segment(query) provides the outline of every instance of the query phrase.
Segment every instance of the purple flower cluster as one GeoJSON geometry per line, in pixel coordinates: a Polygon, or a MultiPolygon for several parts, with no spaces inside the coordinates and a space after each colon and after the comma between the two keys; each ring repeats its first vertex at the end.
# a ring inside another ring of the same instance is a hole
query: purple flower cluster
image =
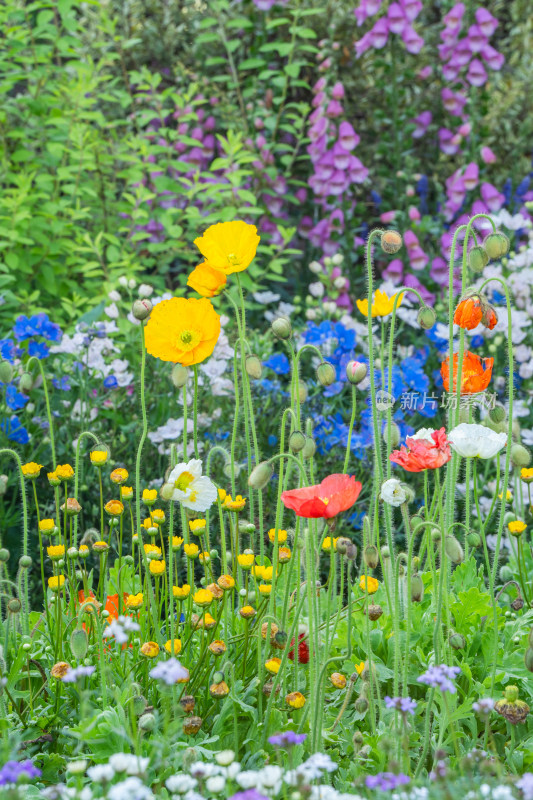
{"type": "MultiPolygon", "coordinates": [[[[423,5],[421,0],[401,0],[390,3],[385,14],[377,20],[371,30],[355,43],[356,54],[358,58],[369,49],[383,49],[387,43],[389,34],[395,34],[399,36],[408,52],[414,54],[418,54],[424,45],[424,41],[415,30],[412,24],[422,9],[423,5]]],[[[374,16],[379,12],[382,4],[380,0],[363,0],[354,11],[359,27],[363,24],[367,18],[374,16]]]]}
{"type": "Polygon", "coordinates": [[[270,736],[268,741],[272,746],[285,748],[294,746],[302,743],[307,739],[307,734],[298,734],[292,731],[287,731],[270,736]]]}
{"type": "Polygon", "coordinates": [[[533,800],[533,773],[525,772],[521,777],[515,784],[517,788],[521,790],[524,798],[524,800],[533,800]]]}
{"type": "Polygon", "coordinates": [[[399,711],[403,714],[409,714],[414,715],[417,706],[417,702],[408,697],[391,697],[387,696],[384,698],[385,706],[390,709],[395,709],[399,711]]]}
{"type": "Polygon", "coordinates": [[[382,772],[367,777],[365,782],[368,789],[377,789],[381,791],[392,791],[403,785],[410,783],[410,778],[406,775],[402,773],[382,772]]]}
{"type": "Polygon", "coordinates": [[[461,671],[460,667],[442,664],[432,666],[424,673],[418,677],[417,681],[432,687],[437,688],[444,692],[455,694],[457,690],[455,686],[452,682],[461,671]]]}
{"type": "Polygon", "coordinates": [[[157,679],[170,686],[175,684],[180,680],[187,680],[189,675],[188,670],[182,666],[178,660],[173,657],[166,661],[158,663],[150,672],[150,677],[157,679]]]}
{"type": "Polygon", "coordinates": [[[74,668],[70,668],[68,671],[61,679],[64,683],[76,683],[80,680],[86,677],[89,677],[95,672],[96,668],[95,666],[85,666],[81,665],[74,668]]]}
{"type": "MultiPolygon", "coordinates": [[[[443,76],[447,81],[454,82],[459,80],[462,72],[466,69],[466,79],[470,85],[477,87],[483,86],[488,79],[484,64],[494,71],[501,70],[505,58],[489,44],[489,40],[498,26],[498,20],[487,10],[481,7],[476,10],[475,15],[476,24],[470,25],[466,33],[461,29],[466,8],[465,3],[459,2],[443,18],[444,28],[441,34],[442,43],[439,47],[439,55],[443,65],[443,76]]],[[[457,105],[449,89],[447,95],[452,108],[451,113],[460,116],[466,98],[461,95],[457,96],[457,105]]]]}
{"type": "Polygon", "coordinates": [[[478,702],[474,702],[472,706],[473,710],[483,716],[489,716],[494,709],[495,705],[495,701],[491,698],[479,698],[478,702]]]}
{"type": "Polygon", "coordinates": [[[16,784],[20,781],[25,782],[37,777],[40,777],[42,773],[30,760],[19,762],[13,760],[5,763],[0,770],[0,786],[16,784]]]}

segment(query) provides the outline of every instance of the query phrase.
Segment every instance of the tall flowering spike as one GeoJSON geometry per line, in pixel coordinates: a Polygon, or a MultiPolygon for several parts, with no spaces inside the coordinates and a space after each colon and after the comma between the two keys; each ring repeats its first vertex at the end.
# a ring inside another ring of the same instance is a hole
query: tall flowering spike
{"type": "Polygon", "coordinates": [[[155,305],[145,331],[147,353],[162,360],[189,366],[200,363],[211,355],[220,335],[220,317],[213,308],[211,301],[205,298],[172,298],[155,305]]]}
{"type": "Polygon", "coordinates": [[[245,270],[255,257],[260,238],[257,233],[256,226],[240,221],[230,221],[210,226],[202,236],[193,241],[211,267],[215,270],[219,270],[227,275],[245,270]]]}

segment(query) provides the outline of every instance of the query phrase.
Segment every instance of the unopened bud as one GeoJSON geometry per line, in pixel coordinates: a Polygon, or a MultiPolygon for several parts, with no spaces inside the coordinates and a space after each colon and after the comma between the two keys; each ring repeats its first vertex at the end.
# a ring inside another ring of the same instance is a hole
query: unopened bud
{"type": "Polygon", "coordinates": [[[430,330],[435,325],[436,321],[436,313],[434,309],[428,305],[424,305],[418,310],[417,317],[417,321],[421,328],[425,330],[430,330]]]}
{"type": "Polygon", "coordinates": [[[187,383],[188,377],[188,369],[184,366],[180,364],[175,364],[172,370],[171,374],[171,378],[172,382],[177,389],[181,388],[187,383]]]}
{"type": "Polygon", "coordinates": [[[323,387],[327,387],[331,385],[335,382],[336,378],[336,372],[334,366],[330,363],[324,360],[318,367],[316,371],[317,378],[319,382],[323,387]]]}
{"type": "Polygon", "coordinates": [[[494,260],[506,255],[509,249],[509,241],[506,235],[500,231],[488,235],[483,242],[483,246],[487,253],[490,259],[494,260]]]}
{"type": "Polygon", "coordinates": [[[384,251],[389,254],[394,254],[398,252],[402,245],[402,238],[399,232],[390,230],[384,232],[381,236],[381,246],[384,251]]]}
{"type": "Polygon", "coordinates": [[[0,383],[10,383],[13,377],[13,368],[10,362],[6,361],[2,361],[0,364],[0,383]]]}
{"type": "Polygon", "coordinates": [[[308,395],[308,389],[306,384],[304,381],[300,380],[298,384],[298,395],[300,403],[304,403],[307,399],[308,395]]]}
{"type": "Polygon", "coordinates": [[[525,654],[524,661],[526,669],[530,672],[533,672],[533,650],[530,646],[526,651],[525,654]]]}
{"type": "Polygon", "coordinates": [[[375,621],[379,619],[383,614],[383,610],[381,606],[377,604],[370,604],[368,607],[368,616],[371,621],[375,621]]]}
{"type": "Polygon", "coordinates": [[[19,560],[19,563],[20,567],[27,569],[31,567],[33,562],[32,563],[32,559],[30,556],[24,555],[26,556],[22,556],[19,560]]]}
{"type": "Polygon", "coordinates": [[[271,327],[274,334],[278,339],[286,340],[290,338],[292,334],[292,329],[290,321],[288,317],[282,316],[277,318],[272,322],[271,327]]]}
{"type": "Polygon", "coordinates": [[[88,639],[86,631],[82,628],[74,630],[71,634],[70,639],[70,646],[73,656],[78,660],[85,658],[88,650],[88,639]]]}
{"type": "Polygon", "coordinates": [[[305,434],[300,431],[296,430],[291,433],[289,440],[289,447],[292,453],[296,454],[302,451],[305,446],[306,440],[305,434]]]}
{"type": "Polygon", "coordinates": [[[523,445],[519,444],[514,444],[511,448],[511,452],[510,454],[511,460],[514,466],[522,468],[530,465],[531,459],[531,453],[523,445]]]}
{"type": "Polygon", "coordinates": [[[367,373],[367,365],[361,362],[353,360],[347,363],[346,370],[346,375],[349,382],[356,385],[363,381],[366,377],[367,373]]]}
{"type": "Polygon", "coordinates": [[[470,532],[467,536],[467,541],[470,547],[475,548],[480,547],[481,543],[481,538],[479,534],[475,532],[470,532]]]}
{"type": "Polygon", "coordinates": [[[274,470],[272,464],[266,460],[258,464],[251,472],[248,479],[248,485],[253,489],[259,490],[265,488],[269,482],[273,474],[274,470]]]}
{"type": "Polygon", "coordinates": [[[445,539],[444,545],[446,553],[452,562],[452,563],[457,564],[461,563],[464,559],[464,553],[462,548],[460,544],[456,538],[448,534],[445,539]]]}
{"type": "Polygon", "coordinates": [[[174,493],[175,487],[169,483],[165,483],[159,491],[159,495],[162,500],[167,501],[171,500],[174,493]]]}
{"type": "Polygon", "coordinates": [[[8,549],[6,548],[0,548],[0,563],[7,563],[10,557],[10,553],[8,549]]]}
{"type": "Polygon", "coordinates": [[[254,355],[247,355],[245,363],[245,368],[247,373],[249,377],[255,380],[261,379],[263,370],[262,363],[258,357],[254,355]]]}
{"type": "Polygon", "coordinates": [[[146,319],[150,316],[153,306],[152,302],[148,298],[135,300],[132,307],[132,313],[135,318],[136,319],[141,321],[146,319]]]}
{"type": "Polygon", "coordinates": [[[396,448],[399,444],[401,436],[400,429],[396,423],[393,422],[387,425],[383,432],[383,439],[385,443],[388,443],[390,435],[390,443],[391,447],[396,448]]]}
{"type": "Polygon", "coordinates": [[[309,459],[315,455],[316,449],[316,444],[314,439],[310,436],[306,436],[306,441],[304,447],[301,452],[304,459],[309,459]]]}
{"type": "Polygon", "coordinates": [[[9,612],[12,613],[19,613],[22,607],[21,601],[17,598],[13,598],[8,601],[7,607],[9,612]]]}
{"type": "Polygon", "coordinates": [[[411,576],[411,600],[414,602],[421,602],[424,596],[424,587],[422,579],[419,574],[416,574],[411,576]]]}
{"type": "Polygon", "coordinates": [[[486,250],[483,246],[475,246],[470,250],[468,258],[469,265],[473,272],[481,272],[488,263],[489,259],[489,256],[486,250]]]}
{"type": "Polygon", "coordinates": [[[492,408],[490,409],[489,413],[489,417],[492,422],[497,423],[502,423],[506,416],[505,408],[501,404],[497,404],[492,408]]]}
{"type": "Polygon", "coordinates": [[[452,648],[456,650],[461,650],[465,649],[466,645],[466,640],[464,636],[456,632],[449,635],[449,643],[452,648]]]}
{"type": "Polygon", "coordinates": [[[29,393],[33,387],[34,383],[32,375],[28,372],[26,372],[21,375],[19,383],[19,389],[23,392],[29,393]]]}
{"type": "Polygon", "coordinates": [[[363,558],[366,566],[371,569],[375,569],[378,565],[379,561],[379,553],[377,547],[374,545],[367,545],[364,550],[363,554],[363,558]]]}

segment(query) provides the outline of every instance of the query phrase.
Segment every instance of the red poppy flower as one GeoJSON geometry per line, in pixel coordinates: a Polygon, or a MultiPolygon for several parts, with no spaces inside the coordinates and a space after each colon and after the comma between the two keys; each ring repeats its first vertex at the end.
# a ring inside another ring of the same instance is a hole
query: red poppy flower
{"type": "MultiPolygon", "coordinates": [[[[297,662],[303,664],[307,664],[309,661],[309,653],[310,655],[309,647],[305,639],[305,634],[303,633],[298,636],[297,658],[297,662]]],[[[295,651],[294,647],[295,643],[295,639],[293,638],[290,644],[292,648],[288,654],[288,658],[293,661],[295,657],[295,651]]]]}
{"type": "Polygon", "coordinates": [[[465,298],[460,302],[456,308],[453,321],[460,327],[464,329],[471,330],[477,327],[482,320],[483,312],[483,307],[480,298],[476,295],[465,298]]]}
{"type": "Polygon", "coordinates": [[[285,506],[295,511],[298,516],[306,518],[331,518],[352,507],[356,501],[362,489],[362,483],[355,481],[355,477],[342,474],[333,474],[324,479],[320,484],[312,486],[283,492],[281,498],[285,506]]]}
{"type": "MultiPolygon", "coordinates": [[[[491,380],[494,358],[482,358],[465,350],[463,358],[461,377],[461,394],[474,394],[485,390],[488,386],[491,380]]],[[[447,392],[450,392],[449,369],[449,357],[441,365],[441,375],[443,379],[444,387],[447,392]]],[[[456,392],[456,386],[458,366],[458,353],[453,354],[453,384],[452,391],[456,392]]]]}
{"type": "Polygon", "coordinates": [[[389,455],[391,462],[399,464],[408,472],[420,472],[425,470],[439,468],[451,459],[451,451],[447,441],[445,427],[433,432],[426,438],[409,437],[406,439],[407,447],[403,446],[389,455]]]}
{"type": "MultiPolygon", "coordinates": [[[[107,596],[104,610],[109,613],[108,620],[117,619],[119,615],[119,596],[117,594],[107,596]]],[[[89,597],[86,598],[83,590],[78,591],[78,600],[81,605],[86,599],[90,599],[94,601],[99,610],[102,606],[96,599],[92,591],[89,592],[89,597]]],[[[124,593],[124,599],[128,596],[124,593]]]]}

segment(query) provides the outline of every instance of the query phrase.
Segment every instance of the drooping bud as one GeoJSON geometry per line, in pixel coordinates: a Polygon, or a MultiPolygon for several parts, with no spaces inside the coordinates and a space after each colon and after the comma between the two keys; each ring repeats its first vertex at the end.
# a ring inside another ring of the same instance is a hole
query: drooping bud
{"type": "Polygon", "coordinates": [[[519,444],[513,444],[511,448],[511,452],[510,454],[511,460],[514,466],[522,468],[530,465],[531,459],[531,453],[523,445],[519,444]]]}
{"type": "Polygon", "coordinates": [[[138,721],[138,725],[141,730],[149,731],[153,731],[156,726],[156,720],[155,716],[151,713],[145,713],[140,717],[138,721]]]}
{"type": "Polygon", "coordinates": [[[323,387],[327,387],[331,385],[335,382],[336,378],[336,372],[334,366],[330,363],[324,360],[318,367],[316,371],[317,378],[319,382],[323,387]]]}
{"type": "Polygon", "coordinates": [[[24,372],[21,376],[19,382],[19,387],[22,392],[29,393],[33,387],[34,383],[33,376],[28,372],[24,372]]]}
{"type": "Polygon", "coordinates": [[[502,423],[506,416],[506,414],[504,406],[500,404],[496,404],[493,408],[490,409],[489,413],[489,417],[493,423],[502,423]]]}
{"type": "Polygon", "coordinates": [[[376,569],[379,562],[379,553],[377,547],[374,545],[367,545],[364,550],[363,554],[363,558],[366,566],[371,569],[376,569]]]}
{"type": "Polygon", "coordinates": [[[162,500],[167,501],[171,500],[174,493],[175,487],[169,483],[165,483],[159,491],[159,495],[162,500]]]}
{"type": "Polygon", "coordinates": [[[456,632],[449,635],[449,642],[451,647],[456,650],[464,650],[466,646],[466,640],[464,636],[456,632]]]}
{"type": "MultiPolygon", "coordinates": [[[[392,448],[396,448],[399,444],[401,436],[400,430],[397,424],[393,422],[390,425],[390,443],[392,448]]],[[[387,425],[383,432],[383,439],[386,444],[388,444],[389,436],[389,426],[387,425]]]]}
{"type": "Polygon", "coordinates": [[[308,395],[308,390],[307,386],[305,382],[299,379],[298,386],[298,395],[300,403],[304,403],[307,399],[308,395]]]}
{"type": "Polygon", "coordinates": [[[389,254],[394,254],[398,252],[402,245],[402,238],[399,232],[392,230],[384,232],[381,236],[381,246],[384,251],[389,254]]]}
{"type": "Polygon", "coordinates": [[[286,340],[290,338],[292,334],[292,328],[291,323],[288,317],[284,316],[280,316],[274,320],[271,324],[271,328],[273,332],[276,337],[282,340],[286,340]]]}
{"type": "Polygon", "coordinates": [[[291,433],[289,440],[289,447],[291,452],[295,454],[301,452],[304,448],[306,443],[306,439],[305,435],[302,431],[296,430],[291,433]]]}
{"type": "Polygon", "coordinates": [[[489,256],[486,250],[483,246],[477,245],[470,250],[468,257],[469,265],[473,272],[480,273],[489,262],[489,256]]]}
{"type": "Polygon", "coordinates": [[[444,545],[446,553],[452,562],[452,563],[457,564],[461,563],[464,559],[464,553],[462,548],[460,544],[457,539],[453,536],[447,535],[445,539],[444,545]]]}
{"type": "Polygon", "coordinates": [[[137,299],[133,304],[132,309],[132,313],[135,319],[142,321],[146,319],[150,316],[153,306],[152,302],[146,298],[144,299],[137,299]]]}
{"type": "Polygon", "coordinates": [[[193,696],[189,695],[185,695],[180,699],[180,704],[184,711],[190,714],[194,710],[195,706],[195,700],[193,696]]]}
{"type": "Polygon", "coordinates": [[[483,246],[487,253],[490,259],[494,260],[506,255],[509,249],[509,241],[506,235],[500,231],[488,235],[483,242],[483,246]]]}
{"type": "Polygon", "coordinates": [[[427,305],[423,305],[423,306],[419,308],[417,315],[417,321],[421,328],[425,330],[430,330],[435,325],[436,321],[436,314],[435,310],[431,307],[427,305]]]}
{"type": "Polygon", "coordinates": [[[359,384],[366,378],[367,372],[367,365],[361,362],[353,360],[347,363],[346,370],[346,375],[349,382],[355,385],[359,384]]]}
{"type": "Polygon", "coordinates": [[[303,458],[307,460],[314,456],[316,449],[316,444],[314,439],[310,436],[306,436],[306,441],[303,449],[302,450],[302,454],[303,458]]]}
{"type": "Polygon", "coordinates": [[[530,672],[533,672],[533,649],[529,646],[525,653],[524,661],[526,669],[530,672]]]}
{"type": "Polygon", "coordinates": [[[0,364],[0,383],[10,383],[13,377],[13,367],[10,362],[6,361],[2,361],[0,364]]]}
{"type": "Polygon", "coordinates": [[[248,485],[253,489],[259,490],[265,488],[269,482],[273,474],[274,470],[273,465],[268,461],[264,461],[255,466],[248,478],[248,485]]]}
{"type": "Polygon", "coordinates": [[[424,596],[424,587],[422,579],[420,575],[417,573],[411,576],[411,600],[414,602],[421,602],[424,596]]]}
{"type": "Polygon", "coordinates": [[[467,541],[470,547],[477,548],[481,545],[482,541],[480,535],[476,532],[470,532],[467,536],[467,541]]]}
{"type": "Polygon", "coordinates": [[[196,716],[192,716],[187,718],[183,722],[183,732],[187,735],[193,735],[197,733],[200,729],[202,725],[203,721],[201,717],[196,716]]]}
{"type": "Polygon", "coordinates": [[[82,628],[74,630],[71,634],[70,639],[70,646],[73,656],[78,660],[85,658],[88,650],[88,639],[86,631],[82,628]]]}
{"type": "Polygon", "coordinates": [[[19,560],[19,566],[23,568],[28,569],[31,567],[33,562],[31,557],[27,555],[23,555],[19,560]]]}
{"type": "Polygon", "coordinates": [[[367,712],[369,705],[367,698],[361,695],[356,699],[355,704],[355,709],[358,713],[363,714],[367,712]]]}
{"type": "Polygon", "coordinates": [[[171,374],[171,378],[172,382],[177,389],[181,388],[187,383],[188,377],[188,369],[184,366],[180,364],[175,364],[172,370],[171,374]]]}
{"type": "Polygon", "coordinates": [[[249,377],[255,380],[261,379],[263,370],[262,363],[260,359],[255,355],[251,354],[246,357],[245,366],[246,371],[249,377]]]}
{"type": "Polygon", "coordinates": [[[10,553],[8,549],[6,548],[1,548],[0,551],[0,563],[4,563],[8,562],[10,557],[10,553]]]}
{"type": "Polygon", "coordinates": [[[377,604],[370,604],[368,607],[368,616],[371,621],[375,621],[379,619],[383,614],[383,610],[381,606],[377,604]]]}

